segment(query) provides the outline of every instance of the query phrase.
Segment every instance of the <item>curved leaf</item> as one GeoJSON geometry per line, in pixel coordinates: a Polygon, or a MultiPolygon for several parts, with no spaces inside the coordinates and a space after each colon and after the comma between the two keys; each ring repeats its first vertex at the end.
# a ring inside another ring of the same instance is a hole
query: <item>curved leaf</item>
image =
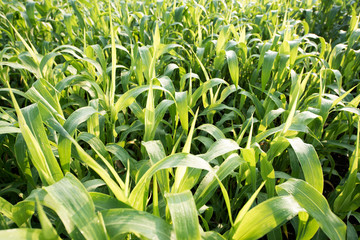
{"type": "Polygon", "coordinates": [[[185,240],[190,239],[199,240],[201,239],[199,227],[199,223],[197,215],[197,211],[193,197],[190,191],[188,190],[181,193],[176,193],[166,194],[165,197],[166,197],[172,220],[177,240],[185,240]]]}
{"type": "Polygon", "coordinates": [[[79,180],[75,178],[72,174],[68,173],[63,179],[50,186],[44,188],[43,195],[36,194],[35,196],[39,199],[41,203],[55,211],[61,219],[67,231],[76,239],[80,233],[87,239],[107,239],[106,235],[99,217],[95,212],[95,207],[89,194],[79,180]]]}
{"type": "Polygon", "coordinates": [[[304,143],[300,138],[296,138],[292,139],[287,139],[293,148],[299,162],[300,162],[304,175],[306,181],[321,193],[322,193],[323,189],[323,174],[321,164],[314,147],[312,145],[304,143]]]}
{"type": "Polygon", "coordinates": [[[128,233],[133,233],[138,234],[147,238],[147,239],[162,240],[176,239],[172,234],[172,229],[171,225],[167,223],[162,219],[151,214],[146,212],[129,209],[109,209],[101,212],[103,217],[106,229],[108,234],[111,239],[121,239],[123,234],[128,233]]]}
{"type": "Polygon", "coordinates": [[[296,179],[291,179],[286,182],[282,184],[277,186],[276,189],[279,194],[288,194],[292,195],[302,208],[304,208],[308,214],[314,218],[318,223],[321,228],[327,236],[331,239],[345,239],[346,233],[346,227],[345,223],[340,220],[331,210],[327,201],[316,189],[306,182],[302,180],[296,179]]]}
{"type": "MultiPolygon", "coordinates": [[[[84,122],[97,112],[93,107],[84,107],[77,110],[71,114],[65,122],[64,125],[65,130],[69,133],[70,136],[73,136],[78,126],[79,125],[83,122],[84,122]]],[[[65,137],[61,135],[60,135],[59,139],[58,148],[59,156],[62,168],[65,173],[70,172],[71,147],[71,141],[65,137]]]]}
{"type": "Polygon", "coordinates": [[[297,215],[299,211],[304,211],[302,207],[298,204],[292,196],[281,196],[272,198],[261,203],[255,207],[245,214],[242,220],[236,230],[234,235],[232,239],[258,239],[277,227],[280,226],[297,215]]]}

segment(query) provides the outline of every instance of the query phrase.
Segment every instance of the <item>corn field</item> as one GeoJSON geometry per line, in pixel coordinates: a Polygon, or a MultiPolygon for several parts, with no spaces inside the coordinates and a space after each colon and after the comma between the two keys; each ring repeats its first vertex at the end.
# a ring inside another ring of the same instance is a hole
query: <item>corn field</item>
{"type": "Polygon", "coordinates": [[[359,170],[360,112],[360,4],[355,0],[139,0],[0,0],[0,239],[94,239],[220,240],[229,239],[297,239],[358,239],[360,232],[360,176],[359,170]]]}

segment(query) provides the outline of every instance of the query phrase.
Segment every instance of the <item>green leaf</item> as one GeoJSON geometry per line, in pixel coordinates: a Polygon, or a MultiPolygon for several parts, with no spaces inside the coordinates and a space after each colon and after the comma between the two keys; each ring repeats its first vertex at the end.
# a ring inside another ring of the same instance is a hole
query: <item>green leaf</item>
{"type": "MultiPolygon", "coordinates": [[[[197,208],[199,208],[205,204],[212,196],[219,185],[216,179],[212,173],[208,173],[203,179],[197,188],[194,197],[196,201],[197,208]]],[[[216,173],[218,177],[221,181],[231,174],[237,168],[241,165],[247,163],[242,159],[241,159],[239,155],[234,153],[229,156],[220,166],[216,173]]]]}
{"type": "Polygon", "coordinates": [[[305,180],[317,190],[322,193],[324,184],[323,175],[321,164],[315,149],[312,145],[304,143],[300,138],[294,138],[292,139],[287,139],[291,145],[297,157],[297,158],[301,165],[304,174],[305,180]]]}
{"type": "Polygon", "coordinates": [[[156,107],[155,112],[155,120],[154,129],[156,130],[160,123],[163,119],[165,114],[169,107],[171,107],[174,103],[174,101],[165,99],[166,100],[161,101],[156,107]]]}
{"type": "Polygon", "coordinates": [[[246,162],[248,163],[250,171],[249,180],[249,181],[251,184],[254,192],[256,188],[256,162],[257,162],[255,149],[253,148],[244,148],[242,149],[241,150],[241,155],[246,162]]]}
{"type": "MultiPolygon", "coordinates": [[[[149,86],[139,86],[128,91],[122,95],[121,96],[116,102],[114,108],[115,109],[113,113],[112,114],[112,119],[116,119],[117,117],[117,113],[124,110],[127,107],[132,104],[137,96],[146,91],[149,89],[149,86]]],[[[164,88],[157,86],[153,86],[153,89],[156,89],[161,90],[166,92],[171,96],[172,96],[170,92],[164,88]]]]}
{"type": "Polygon", "coordinates": [[[187,96],[187,92],[176,92],[175,95],[177,110],[178,114],[179,114],[181,126],[182,126],[184,131],[187,133],[188,133],[188,111],[187,96]]]}
{"type": "Polygon", "coordinates": [[[346,92],[342,95],[332,102],[330,109],[334,107],[339,103],[349,94],[359,85],[357,85],[353,87],[346,92]]]}
{"type": "Polygon", "coordinates": [[[188,189],[187,191],[180,193],[176,193],[166,194],[165,196],[167,200],[168,206],[170,211],[171,217],[176,235],[176,240],[180,240],[195,239],[193,240],[201,239],[200,232],[199,224],[195,202],[191,193],[188,189]]]}
{"type": "Polygon", "coordinates": [[[349,175],[346,182],[345,183],[342,190],[335,200],[334,203],[334,211],[337,212],[342,212],[344,213],[350,211],[354,211],[357,209],[351,209],[352,202],[354,197],[353,196],[354,191],[356,187],[358,180],[358,169],[359,155],[359,151],[360,143],[359,145],[360,137],[360,121],[358,121],[357,132],[357,137],[356,141],[355,150],[349,160],[350,161],[349,165],[349,175]]]}
{"type": "Polygon", "coordinates": [[[231,78],[233,82],[236,87],[238,86],[239,78],[239,65],[236,53],[234,51],[230,50],[231,51],[226,51],[226,57],[229,70],[231,78]]]}
{"type": "Polygon", "coordinates": [[[300,205],[296,202],[292,196],[282,196],[269,199],[261,203],[249,211],[244,215],[243,219],[240,223],[235,232],[232,239],[258,239],[260,238],[272,230],[290,220],[295,216],[301,211],[304,211],[300,205]]]}
{"type": "Polygon", "coordinates": [[[207,231],[209,232],[205,232],[201,233],[201,239],[206,240],[225,240],[225,238],[218,233],[214,231],[207,231]]]}
{"type": "Polygon", "coordinates": [[[89,194],[79,180],[75,178],[72,174],[68,173],[63,179],[50,186],[44,188],[45,192],[45,198],[37,195],[41,203],[55,211],[61,219],[67,231],[74,237],[81,233],[85,239],[107,239],[106,234],[102,226],[101,221],[95,211],[95,207],[89,194]],[[79,232],[74,235],[75,227],[79,232]]]}
{"type": "Polygon", "coordinates": [[[56,240],[61,239],[58,235],[56,231],[52,225],[41,205],[37,199],[37,210],[39,219],[43,230],[41,233],[41,237],[40,239],[52,240],[56,240]]]}
{"type": "Polygon", "coordinates": [[[4,198],[0,197],[0,212],[5,216],[10,219],[14,221],[13,214],[13,205],[6,200],[4,198]]]}
{"type": "MultiPolygon", "coordinates": [[[[142,143],[145,147],[149,155],[152,166],[161,160],[166,157],[164,148],[160,141],[151,141],[147,142],[142,143]]],[[[159,183],[160,189],[161,189],[163,193],[168,192],[170,191],[169,178],[167,170],[161,170],[155,175],[157,176],[157,180],[159,183]]]]}
{"type": "Polygon", "coordinates": [[[274,61],[278,54],[278,52],[275,52],[270,50],[266,52],[264,58],[264,62],[262,66],[261,82],[262,90],[264,91],[267,84],[269,80],[271,71],[272,70],[274,61]]]}
{"type": "Polygon", "coordinates": [[[14,222],[20,227],[21,226],[34,214],[35,210],[35,203],[31,201],[21,201],[14,205],[12,209],[12,214],[14,222]]]}
{"type": "Polygon", "coordinates": [[[26,92],[26,96],[30,99],[35,102],[40,102],[50,109],[49,110],[59,119],[60,123],[63,123],[64,117],[63,113],[62,108],[58,99],[57,93],[53,86],[48,82],[43,80],[37,80],[30,89],[26,92]]]}
{"type": "MultiPolygon", "coordinates": [[[[64,129],[68,132],[70,136],[73,136],[78,126],[79,125],[83,122],[87,121],[91,116],[97,112],[93,107],[85,107],[78,109],[71,114],[65,122],[64,125],[64,129]]],[[[59,139],[58,148],[59,156],[61,164],[62,170],[66,173],[70,171],[71,149],[71,141],[64,136],[60,135],[59,139]]]]}
{"type": "Polygon", "coordinates": [[[108,89],[107,94],[109,101],[109,106],[113,106],[114,104],[116,85],[116,55],[115,36],[115,31],[113,26],[111,9],[112,9],[111,3],[109,0],[109,17],[110,23],[111,43],[111,81],[107,89],[108,89]]]}
{"type": "MultiPolygon", "coordinates": [[[[79,144],[74,138],[70,136],[68,132],[56,121],[49,112],[45,111],[42,113],[45,122],[53,129],[63,136],[70,140],[75,147],[76,148],[79,159],[89,166],[91,168],[105,181],[109,188],[114,194],[116,198],[124,202],[128,202],[124,192],[120,187],[110,176],[107,171],[92,158],[79,144]]],[[[113,172],[115,171],[110,164],[106,166],[113,172]]]]}
{"type": "Polygon", "coordinates": [[[86,132],[81,132],[83,133],[80,133],[77,139],[78,141],[82,140],[88,143],[94,151],[95,151],[102,161],[107,169],[108,169],[116,180],[119,185],[122,189],[125,189],[125,185],[124,183],[115,170],[110,155],[107,151],[105,146],[102,141],[93,135],[86,132]]]}
{"type": "MultiPolygon", "coordinates": [[[[236,142],[230,139],[220,139],[212,144],[207,152],[204,154],[197,155],[206,161],[210,162],[216,158],[234,151],[240,148],[236,142]]],[[[186,168],[177,168],[175,177],[174,190],[175,191],[181,192],[186,190],[190,190],[197,182],[199,178],[201,173],[201,169],[187,169],[183,173],[183,175],[181,171],[186,168]],[[179,176],[183,176],[182,178],[179,176]]]]}
{"type": "Polygon", "coordinates": [[[42,236],[43,230],[39,229],[19,228],[21,229],[15,229],[1,230],[0,233],[0,239],[13,239],[32,240],[38,240],[42,236]]]}
{"type": "Polygon", "coordinates": [[[91,197],[95,207],[97,211],[107,210],[115,208],[132,208],[127,204],[122,202],[113,197],[103,193],[95,192],[90,192],[89,194],[91,197]]]}
{"type": "MultiPolygon", "coordinates": [[[[57,56],[60,56],[61,54],[56,52],[52,52],[46,55],[42,58],[39,66],[40,71],[44,76],[45,74],[45,72],[47,64],[52,64],[52,61],[51,60],[57,56]]],[[[51,67],[50,65],[49,67],[51,67]]]]}
{"type": "Polygon", "coordinates": [[[81,29],[84,29],[85,27],[85,23],[83,18],[77,7],[77,1],[71,0],[69,2],[72,7],[74,11],[74,13],[78,19],[79,23],[81,29]]]}
{"type": "Polygon", "coordinates": [[[271,162],[271,161],[268,160],[267,157],[261,157],[260,162],[260,170],[261,176],[263,180],[266,180],[266,187],[268,198],[270,198],[274,196],[275,182],[275,173],[274,168],[271,162]]]}
{"type": "Polygon", "coordinates": [[[125,149],[120,146],[116,144],[110,144],[106,146],[106,150],[111,153],[115,155],[117,159],[119,159],[124,166],[127,166],[128,160],[130,160],[130,165],[131,169],[135,169],[135,164],[136,162],[132,159],[131,159],[129,154],[125,149]]]}
{"type": "MultiPolygon", "coordinates": [[[[9,90],[14,106],[16,112],[18,116],[19,126],[28,148],[32,161],[34,165],[38,171],[41,178],[44,184],[51,184],[55,182],[50,170],[46,159],[39,143],[27,124],[27,122],[19,107],[19,106],[11,89],[9,83],[8,84],[9,90]]],[[[37,116],[36,110],[30,113],[35,113],[33,114],[40,119],[40,123],[38,122],[36,123],[39,124],[43,127],[42,122],[40,116],[37,116]]],[[[34,109],[32,106],[29,110],[34,109]]],[[[27,115],[31,117],[32,114],[27,115]]],[[[52,170],[57,170],[56,168],[52,170]]]]}
{"type": "Polygon", "coordinates": [[[146,193],[151,177],[158,171],[164,169],[176,167],[182,167],[180,166],[202,169],[209,171],[213,171],[212,170],[211,166],[203,159],[190,154],[182,153],[175,154],[164,158],[153,165],[146,172],[141,178],[133,190],[130,195],[129,200],[131,204],[135,209],[144,210],[147,199],[147,193],[146,193]]]}
{"type": "Polygon", "coordinates": [[[153,58],[147,46],[144,46],[139,48],[139,51],[142,62],[142,67],[144,71],[144,75],[148,82],[149,83],[155,75],[155,68],[151,68],[153,58]]]}
{"type": "Polygon", "coordinates": [[[30,54],[34,62],[38,63],[37,53],[38,55],[38,53],[32,44],[29,45],[22,36],[13,25],[6,17],[4,14],[1,14],[0,17],[1,17],[7,21],[7,22],[15,32],[16,35],[21,41],[24,45],[26,49],[30,54]]]}
{"type": "Polygon", "coordinates": [[[228,31],[228,28],[223,28],[220,32],[220,33],[217,40],[216,47],[216,55],[219,55],[219,52],[223,49],[224,49],[226,43],[230,34],[230,31],[228,31]]]}
{"type": "Polygon", "coordinates": [[[189,131],[188,136],[184,145],[182,152],[186,153],[190,153],[191,148],[191,144],[193,136],[195,129],[196,122],[198,115],[199,109],[197,109],[197,110],[194,117],[191,125],[190,132],[189,131]]]}
{"type": "Polygon", "coordinates": [[[206,95],[208,91],[212,89],[214,87],[221,84],[225,84],[228,85],[228,83],[222,79],[216,78],[212,79],[210,79],[195,90],[191,97],[189,106],[191,107],[191,108],[195,106],[199,98],[206,95]]]}
{"type": "Polygon", "coordinates": [[[155,131],[156,129],[154,123],[155,125],[155,120],[156,114],[155,116],[154,98],[152,84],[152,82],[154,81],[150,80],[150,85],[148,93],[145,111],[145,126],[144,141],[148,141],[153,140],[153,139],[155,135],[155,131]]]}
{"type": "MultiPolygon", "coordinates": [[[[25,119],[27,125],[31,131],[36,140],[39,144],[42,152],[45,158],[46,164],[49,169],[53,179],[56,181],[60,180],[64,176],[58,163],[52,151],[42,120],[37,104],[33,104],[21,110],[25,119]]],[[[25,139],[26,144],[28,144],[28,149],[32,157],[32,152],[29,145],[29,142],[25,139]]],[[[33,161],[37,161],[36,159],[32,159],[33,161]]]]}
{"type": "Polygon", "coordinates": [[[197,129],[204,131],[208,133],[212,136],[217,140],[221,139],[225,139],[226,138],[223,132],[215,126],[211,124],[204,124],[200,126],[197,129]]]}
{"type": "Polygon", "coordinates": [[[276,187],[278,194],[291,194],[301,207],[305,209],[307,213],[315,219],[325,234],[331,239],[345,239],[346,233],[346,225],[332,212],[326,199],[316,189],[306,182],[302,180],[296,179],[291,179],[286,182],[276,187]]]}
{"type": "Polygon", "coordinates": [[[167,223],[162,219],[146,212],[129,209],[109,209],[101,212],[104,220],[105,226],[109,235],[110,239],[122,239],[124,238],[123,234],[128,233],[132,233],[139,234],[147,239],[162,240],[176,239],[172,234],[172,229],[171,225],[167,223]]]}
{"type": "Polygon", "coordinates": [[[233,140],[231,139],[218,139],[214,144],[213,143],[205,154],[200,154],[199,156],[208,162],[209,162],[216,158],[226,154],[240,149],[239,145],[233,140]]]}
{"type": "Polygon", "coordinates": [[[235,225],[233,229],[235,229],[236,230],[239,225],[243,220],[245,215],[246,215],[253,204],[258,195],[266,182],[263,182],[258,188],[252,195],[246,203],[242,208],[238,214],[235,220],[235,225]]]}
{"type": "Polygon", "coordinates": [[[22,134],[18,134],[15,141],[14,150],[15,155],[17,164],[18,164],[19,168],[29,184],[31,184],[31,186],[35,188],[36,185],[33,178],[30,166],[30,161],[27,152],[26,144],[22,134]]]}

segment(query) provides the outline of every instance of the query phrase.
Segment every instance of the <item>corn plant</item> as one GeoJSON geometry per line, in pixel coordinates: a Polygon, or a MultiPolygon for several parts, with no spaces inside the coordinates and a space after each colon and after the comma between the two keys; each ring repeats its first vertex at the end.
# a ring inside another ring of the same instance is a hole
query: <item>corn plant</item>
{"type": "Polygon", "coordinates": [[[0,172],[0,239],[287,239],[358,239],[360,231],[360,184],[358,172],[360,143],[360,43],[360,5],[355,1],[279,0],[243,1],[221,0],[136,1],[104,0],[26,0],[16,1],[0,0],[0,172]]]}

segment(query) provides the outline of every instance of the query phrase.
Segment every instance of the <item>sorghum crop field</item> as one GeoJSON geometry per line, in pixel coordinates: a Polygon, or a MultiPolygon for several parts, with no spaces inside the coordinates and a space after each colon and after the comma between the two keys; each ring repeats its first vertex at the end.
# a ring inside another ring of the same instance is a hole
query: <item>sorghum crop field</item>
{"type": "Polygon", "coordinates": [[[161,0],[42,0],[30,1],[0,0],[0,239],[175,239],[182,240],[213,239],[358,239],[360,231],[360,191],[359,156],[360,124],[359,118],[360,86],[360,4],[355,0],[179,0],[175,1],[161,0]]]}

